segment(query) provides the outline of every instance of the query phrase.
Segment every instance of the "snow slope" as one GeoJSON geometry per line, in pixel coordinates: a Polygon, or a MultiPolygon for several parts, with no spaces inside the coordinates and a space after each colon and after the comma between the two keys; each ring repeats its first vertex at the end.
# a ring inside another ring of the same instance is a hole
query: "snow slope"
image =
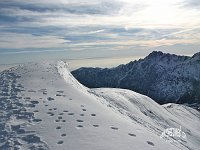
{"type": "Polygon", "coordinates": [[[0,73],[0,141],[0,149],[39,149],[43,150],[47,149],[70,150],[105,150],[109,149],[122,150],[131,150],[168,149],[172,150],[181,149],[191,149],[195,150],[199,149],[200,143],[200,115],[197,111],[182,105],[168,104],[163,106],[159,105],[149,98],[129,90],[101,88],[99,89],[89,89],[80,84],[71,74],[67,68],[67,64],[63,62],[44,62],[42,63],[32,63],[19,66],[0,73]],[[180,125],[187,136],[186,140],[167,142],[159,137],[165,128],[173,127],[179,128],[180,125]]]}

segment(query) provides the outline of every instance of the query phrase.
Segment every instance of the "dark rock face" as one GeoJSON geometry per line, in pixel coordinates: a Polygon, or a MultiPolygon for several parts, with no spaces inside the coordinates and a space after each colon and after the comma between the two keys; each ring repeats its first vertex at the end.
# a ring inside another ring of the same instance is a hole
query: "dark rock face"
{"type": "Polygon", "coordinates": [[[132,90],[148,96],[150,97],[159,103],[162,104],[170,102],[181,103],[200,103],[200,55],[198,52],[191,57],[185,56],[179,56],[172,54],[167,54],[160,52],[154,51],[145,58],[140,60],[131,62],[125,65],[121,65],[115,68],[108,69],[108,68],[103,69],[99,68],[81,68],[71,72],[81,83],[90,88],[105,87],[123,88],[132,90]]]}

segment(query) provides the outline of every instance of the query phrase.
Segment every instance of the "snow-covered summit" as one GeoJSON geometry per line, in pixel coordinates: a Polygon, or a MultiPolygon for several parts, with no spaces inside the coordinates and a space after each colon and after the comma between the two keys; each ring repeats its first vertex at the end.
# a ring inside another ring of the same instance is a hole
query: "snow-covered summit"
{"type": "Polygon", "coordinates": [[[200,114],[196,110],[180,105],[173,105],[161,106],[148,97],[129,90],[104,88],[94,89],[87,88],[80,84],[71,74],[68,70],[65,62],[44,62],[42,63],[31,63],[12,68],[0,73],[0,125],[0,149],[6,149],[10,150],[15,149],[37,149],[44,150],[48,149],[59,150],[86,150],[90,149],[99,150],[113,149],[120,150],[126,150],[139,149],[143,150],[156,149],[168,149],[172,150],[181,149],[191,149],[195,150],[199,148],[199,141],[200,135],[199,130],[200,126],[199,122],[200,114]],[[170,127],[179,128],[180,125],[182,127],[182,131],[186,133],[187,139],[180,139],[180,141],[170,138],[172,142],[167,142],[159,137],[165,129],[170,127]]]}

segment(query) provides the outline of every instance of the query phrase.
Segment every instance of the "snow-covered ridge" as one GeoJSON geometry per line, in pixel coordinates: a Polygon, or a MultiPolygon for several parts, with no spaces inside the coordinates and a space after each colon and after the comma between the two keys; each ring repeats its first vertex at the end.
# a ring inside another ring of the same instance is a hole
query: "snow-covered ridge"
{"type": "Polygon", "coordinates": [[[45,150],[49,149],[56,150],[89,150],[87,149],[100,150],[112,149],[119,150],[127,150],[138,149],[142,150],[157,149],[155,150],[164,149],[176,150],[179,149],[186,150],[188,149],[195,150],[199,148],[200,140],[200,135],[199,131],[200,125],[200,115],[198,111],[181,105],[177,105],[169,104],[165,106],[161,106],[148,97],[129,90],[105,88],[93,89],[86,88],[80,84],[71,74],[68,70],[65,62],[44,62],[42,63],[31,63],[7,70],[0,74],[0,149],[38,149],[45,150]],[[166,128],[178,128],[181,126],[188,139],[183,139],[171,143],[159,138],[161,134],[166,128]]]}

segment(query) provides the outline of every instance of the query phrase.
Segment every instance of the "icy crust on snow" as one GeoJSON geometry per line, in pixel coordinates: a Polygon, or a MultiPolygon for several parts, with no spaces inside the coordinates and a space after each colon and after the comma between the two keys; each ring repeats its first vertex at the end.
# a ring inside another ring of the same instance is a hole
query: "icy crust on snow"
{"type": "Polygon", "coordinates": [[[37,149],[44,150],[48,149],[57,150],[86,150],[90,149],[97,150],[113,149],[118,150],[126,150],[139,149],[143,150],[156,149],[168,149],[172,150],[183,149],[191,149],[195,150],[199,148],[199,142],[200,136],[199,131],[199,112],[181,105],[165,106],[159,105],[149,98],[145,96],[128,90],[118,89],[89,89],[80,84],[71,74],[68,70],[65,62],[44,62],[42,63],[32,63],[19,66],[0,73],[0,108],[0,149],[37,149]],[[161,133],[168,127],[178,127],[182,125],[182,130],[187,134],[187,141],[167,142],[160,138],[161,133]]]}

